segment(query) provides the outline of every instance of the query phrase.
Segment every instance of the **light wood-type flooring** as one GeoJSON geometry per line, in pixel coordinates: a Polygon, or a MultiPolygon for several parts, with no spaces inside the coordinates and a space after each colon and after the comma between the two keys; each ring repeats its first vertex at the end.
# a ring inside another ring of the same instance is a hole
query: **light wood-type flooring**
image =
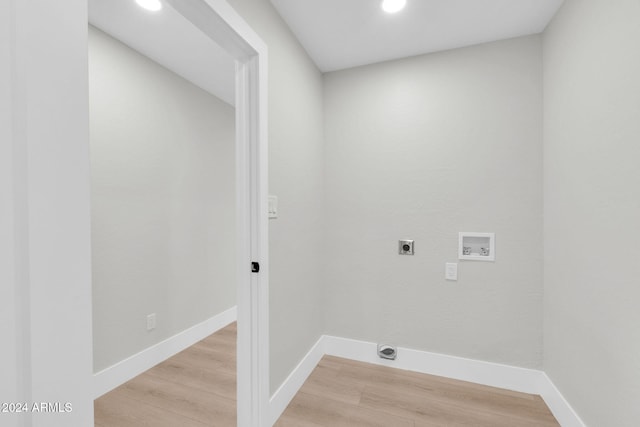
{"type": "MultiPolygon", "coordinates": [[[[428,375],[325,356],[305,383],[276,424],[277,427],[418,427],[437,426],[536,427],[559,426],[540,397],[428,375]]],[[[236,325],[232,324],[100,398],[95,401],[95,425],[99,427],[193,427],[210,426],[232,427],[236,425],[235,378],[236,325]]]]}
{"type": "Polygon", "coordinates": [[[536,427],[559,426],[540,396],[519,393],[445,378],[363,363],[330,356],[325,356],[307,380],[276,425],[278,427],[316,427],[321,426],[344,427],[390,427],[475,426],[498,427],[536,427]]]}
{"type": "Polygon", "coordinates": [[[95,427],[209,427],[214,426],[227,427],[236,425],[236,323],[233,323],[101,397],[94,402],[95,420],[95,427]]]}

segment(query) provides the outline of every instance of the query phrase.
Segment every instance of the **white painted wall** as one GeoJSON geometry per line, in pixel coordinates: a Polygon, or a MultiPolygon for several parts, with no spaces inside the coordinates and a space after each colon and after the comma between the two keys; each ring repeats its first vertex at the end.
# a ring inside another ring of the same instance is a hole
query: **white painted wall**
{"type": "MultiPolygon", "coordinates": [[[[14,44],[14,34],[12,26],[11,2],[0,2],[0,295],[0,334],[3,338],[3,345],[0,354],[0,390],[0,402],[10,402],[24,399],[20,395],[18,377],[19,352],[18,307],[19,301],[17,292],[19,284],[16,275],[15,240],[14,202],[14,171],[12,163],[14,154],[13,103],[12,85],[13,80],[12,71],[13,64],[12,51],[14,44]]],[[[20,415],[0,414],[0,423],[9,427],[17,426],[20,415]]]]}
{"type": "Polygon", "coordinates": [[[384,342],[410,348],[530,368],[542,367],[542,193],[541,134],[542,106],[541,41],[537,35],[325,74],[326,208],[327,225],[325,303],[326,332],[330,335],[374,342],[384,342]],[[496,232],[496,262],[460,261],[458,282],[444,281],[445,262],[457,262],[458,231],[496,232]],[[415,256],[398,256],[398,239],[415,239],[415,256]]]}
{"type": "Polygon", "coordinates": [[[638,308],[640,267],[638,247],[640,208],[640,56],[637,49],[640,36],[640,4],[637,0],[591,1],[567,0],[544,35],[544,79],[545,83],[544,122],[544,204],[545,228],[544,369],[555,384],[589,426],[637,426],[640,416],[640,312],[638,308]]]}
{"type": "Polygon", "coordinates": [[[236,305],[235,254],[235,112],[234,108],[100,31],[89,27],[91,129],[94,371],[99,371],[222,312],[236,305]],[[151,313],[157,314],[157,329],[146,331],[146,316],[151,313]]]}
{"type": "Polygon", "coordinates": [[[279,218],[270,222],[269,236],[270,276],[270,328],[271,392],[275,391],[323,333],[321,300],[323,281],[321,275],[323,224],[323,133],[322,110],[322,76],[268,0],[229,0],[230,4],[249,24],[269,47],[269,193],[279,196],[279,218]]]}

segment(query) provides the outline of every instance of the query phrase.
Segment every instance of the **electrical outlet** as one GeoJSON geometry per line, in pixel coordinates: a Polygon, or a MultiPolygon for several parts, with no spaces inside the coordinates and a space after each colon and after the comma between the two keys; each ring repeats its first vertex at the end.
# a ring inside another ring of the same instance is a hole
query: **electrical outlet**
{"type": "Polygon", "coordinates": [[[147,315],[147,330],[150,331],[156,328],[156,314],[154,313],[147,315]]]}
{"type": "Polygon", "coordinates": [[[414,240],[399,240],[399,254],[402,255],[414,255],[414,240]]]}
{"type": "Polygon", "coordinates": [[[457,281],[458,279],[458,264],[456,263],[446,263],[445,272],[445,279],[448,280],[453,281],[457,281]]]}

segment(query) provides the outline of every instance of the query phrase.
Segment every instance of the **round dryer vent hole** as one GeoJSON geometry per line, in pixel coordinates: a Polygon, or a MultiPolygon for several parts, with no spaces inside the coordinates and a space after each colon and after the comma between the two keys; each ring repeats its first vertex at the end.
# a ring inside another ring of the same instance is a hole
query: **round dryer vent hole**
{"type": "Polygon", "coordinates": [[[378,356],[381,358],[391,360],[395,360],[397,355],[397,351],[396,347],[390,345],[380,344],[378,346],[378,356]]]}

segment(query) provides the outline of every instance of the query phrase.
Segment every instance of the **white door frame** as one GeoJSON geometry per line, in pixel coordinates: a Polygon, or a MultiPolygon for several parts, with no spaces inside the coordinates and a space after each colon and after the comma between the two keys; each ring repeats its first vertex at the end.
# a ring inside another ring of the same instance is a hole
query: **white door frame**
{"type": "MultiPolygon", "coordinates": [[[[0,123],[5,124],[0,142],[4,181],[0,182],[0,208],[9,215],[0,215],[0,228],[3,232],[0,253],[8,268],[3,273],[2,290],[11,300],[12,310],[3,312],[3,327],[5,347],[1,360],[9,364],[2,369],[15,372],[16,381],[0,383],[2,401],[72,403],[73,411],[64,413],[32,413],[2,417],[3,426],[82,427],[93,424],[91,269],[89,126],[88,117],[87,0],[55,2],[48,0],[5,0],[0,20],[9,35],[0,46],[0,89],[10,88],[9,100],[0,104],[0,123]]],[[[181,13],[232,55],[237,63],[236,92],[236,169],[238,248],[238,427],[264,427],[269,425],[268,252],[267,179],[267,47],[225,0],[167,0],[181,13]],[[251,262],[260,262],[260,274],[250,273],[251,262]]]]}
{"type": "Polygon", "coordinates": [[[225,0],[167,0],[176,10],[227,51],[236,59],[236,139],[237,251],[237,269],[238,335],[237,358],[238,368],[237,383],[238,427],[267,427],[269,422],[269,395],[268,232],[268,205],[267,94],[267,46],[225,0]],[[258,274],[251,272],[251,262],[259,262],[260,270],[258,274]]]}

